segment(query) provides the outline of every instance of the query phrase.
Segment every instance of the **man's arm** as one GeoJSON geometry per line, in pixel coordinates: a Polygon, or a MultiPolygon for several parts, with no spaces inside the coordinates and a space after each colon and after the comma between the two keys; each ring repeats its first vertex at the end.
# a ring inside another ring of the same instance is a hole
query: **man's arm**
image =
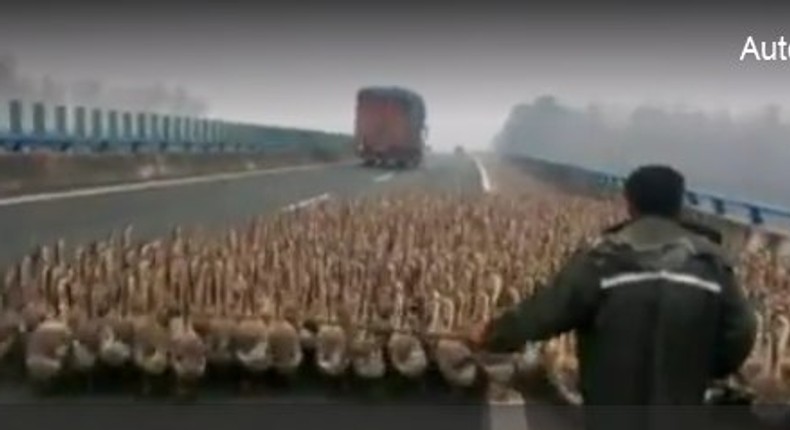
{"type": "Polygon", "coordinates": [[[714,378],[721,378],[733,373],[739,369],[747,358],[753,348],[756,338],[756,317],[754,312],[736,281],[731,268],[725,266],[722,287],[722,309],[720,318],[716,356],[716,361],[714,365],[714,378]]]}
{"type": "Polygon", "coordinates": [[[516,350],[523,346],[525,342],[543,340],[578,327],[588,320],[596,306],[600,289],[598,271],[592,258],[587,253],[576,253],[548,285],[503,314],[489,325],[482,346],[491,352],[507,352],[516,350]]]}

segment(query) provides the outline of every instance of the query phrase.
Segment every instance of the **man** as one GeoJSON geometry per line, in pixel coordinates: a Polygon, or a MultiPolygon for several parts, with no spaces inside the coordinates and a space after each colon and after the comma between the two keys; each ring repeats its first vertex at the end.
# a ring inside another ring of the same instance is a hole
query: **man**
{"type": "Polygon", "coordinates": [[[681,174],[666,166],[645,166],[632,173],[624,185],[630,220],[605,231],[601,239],[589,250],[577,252],[549,285],[490,323],[478,336],[479,346],[492,352],[508,352],[520,348],[525,342],[543,340],[573,330],[578,337],[581,393],[584,401],[588,428],[605,430],[695,427],[701,423],[696,414],[704,408],[680,408],[684,406],[702,406],[708,383],[737,371],[749,354],[756,336],[756,320],[734,278],[732,267],[715,241],[719,239],[716,234],[680,220],[686,182],[681,174]]]}

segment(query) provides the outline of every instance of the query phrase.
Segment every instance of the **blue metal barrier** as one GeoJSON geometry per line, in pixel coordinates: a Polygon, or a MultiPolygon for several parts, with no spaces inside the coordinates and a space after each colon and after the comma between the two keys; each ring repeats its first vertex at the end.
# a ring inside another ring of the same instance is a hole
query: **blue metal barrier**
{"type": "MultiPolygon", "coordinates": [[[[735,218],[753,225],[775,224],[780,227],[787,229],[790,225],[790,209],[783,208],[778,206],[725,196],[720,193],[711,192],[693,188],[686,191],[686,201],[689,207],[699,211],[719,216],[727,216],[735,218]]],[[[626,177],[619,175],[570,164],[531,157],[525,157],[531,163],[536,163],[557,169],[581,174],[600,186],[611,189],[619,189],[623,187],[626,177]]]]}
{"type": "Polygon", "coordinates": [[[94,153],[109,152],[131,153],[146,152],[198,152],[215,153],[222,152],[245,153],[276,152],[286,148],[311,148],[310,139],[304,138],[305,134],[330,136],[342,142],[339,135],[221,121],[211,119],[183,117],[144,112],[125,112],[75,106],[70,109],[65,106],[54,106],[54,123],[48,120],[48,107],[42,103],[26,104],[19,100],[11,100],[8,105],[9,125],[7,130],[0,129],[0,148],[10,152],[27,152],[38,149],[62,152],[94,153]]]}

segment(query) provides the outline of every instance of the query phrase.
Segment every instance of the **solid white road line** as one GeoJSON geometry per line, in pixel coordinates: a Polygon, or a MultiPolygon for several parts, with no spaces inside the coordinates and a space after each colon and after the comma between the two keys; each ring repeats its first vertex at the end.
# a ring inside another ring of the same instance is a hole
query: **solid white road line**
{"type": "Polygon", "coordinates": [[[478,157],[475,156],[473,159],[479,174],[482,188],[485,193],[489,193],[493,191],[493,189],[488,173],[478,157]]]}
{"type": "Polygon", "coordinates": [[[392,179],[393,175],[392,173],[388,173],[383,175],[382,175],[374,178],[374,182],[385,182],[391,179],[392,179]]]}
{"type": "Polygon", "coordinates": [[[325,193],[320,195],[299,201],[293,204],[287,206],[282,209],[285,211],[292,211],[310,206],[329,199],[331,197],[329,193],[325,193]]]}
{"type": "Polygon", "coordinates": [[[314,170],[322,168],[346,165],[350,162],[340,162],[338,163],[322,163],[240,172],[214,174],[210,175],[148,181],[96,187],[64,191],[33,194],[0,199],[0,207],[65,199],[138,191],[181,186],[186,185],[244,178],[300,171],[314,170]]]}
{"type": "Polygon", "coordinates": [[[524,402],[508,404],[504,403],[489,404],[488,409],[488,426],[487,430],[529,430],[529,425],[526,414],[526,408],[524,402]]]}

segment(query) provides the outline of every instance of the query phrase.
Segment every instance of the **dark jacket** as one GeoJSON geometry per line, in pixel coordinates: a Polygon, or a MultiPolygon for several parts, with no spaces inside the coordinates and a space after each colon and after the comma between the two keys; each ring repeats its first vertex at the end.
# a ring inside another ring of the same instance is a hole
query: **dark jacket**
{"type": "Polygon", "coordinates": [[[585,404],[593,412],[588,423],[591,428],[663,428],[677,426],[672,420],[679,406],[703,405],[705,388],[712,379],[722,377],[736,371],[750,353],[756,334],[755,318],[735,280],[729,260],[714,242],[680,223],[660,218],[644,217],[608,230],[591,249],[577,252],[549,285],[494,321],[486,341],[488,350],[509,351],[520,348],[527,341],[544,340],[567,331],[575,331],[578,337],[581,389],[585,404]],[[622,405],[642,405],[626,408],[622,405]]]}

